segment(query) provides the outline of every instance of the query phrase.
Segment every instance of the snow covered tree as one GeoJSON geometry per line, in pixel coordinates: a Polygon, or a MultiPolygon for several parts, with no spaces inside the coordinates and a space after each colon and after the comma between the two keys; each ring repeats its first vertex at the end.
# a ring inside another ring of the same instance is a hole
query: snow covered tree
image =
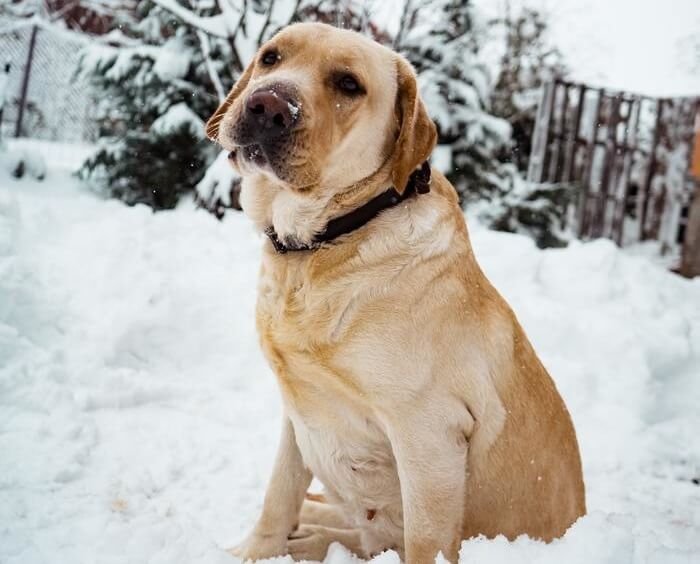
{"type": "MultiPolygon", "coordinates": [[[[570,196],[569,187],[550,187],[534,185],[523,180],[509,157],[513,142],[523,144],[530,139],[512,137],[515,128],[519,126],[518,116],[491,106],[503,98],[510,100],[518,97],[506,90],[511,84],[501,74],[495,88],[502,88],[502,95],[495,92],[481,48],[488,40],[486,22],[482,23],[473,3],[456,0],[431,0],[427,2],[408,0],[405,5],[395,43],[417,69],[422,94],[439,131],[438,147],[432,161],[444,170],[458,191],[464,205],[473,206],[482,220],[495,229],[528,234],[534,238],[539,246],[555,246],[563,244],[567,237],[564,227],[570,196]]],[[[504,51],[523,58],[519,67],[525,67],[525,60],[531,51],[525,40],[517,45],[511,37],[511,46],[504,51]]],[[[532,91],[542,83],[529,82],[518,93],[529,94],[532,107],[536,111],[537,92],[532,91]]],[[[527,11],[527,16],[514,34],[525,36],[533,15],[527,11]]],[[[539,41],[543,32],[538,26],[535,38],[539,41]]]]}
{"type": "Polygon", "coordinates": [[[543,84],[558,76],[563,76],[566,72],[561,53],[547,42],[547,23],[545,17],[535,9],[524,7],[516,16],[511,15],[510,2],[506,2],[504,15],[490,23],[502,32],[505,50],[500,63],[500,70],[491,97],[491,107],[493,114],[510,122],[512,130],[512,140],[502,154],[502,160],[513,162],[520,172],[526,173],[528,164],[538,104],[543,84]]]}
{"type": "Polygon", "coordinates": [[[112,22],[125,38],[117,45],[93,44],[83,55],[79,69],[91,82],[96,100],[101,142],[100,150],[86,162],[81,170],[82,176],[129,204],[144,203],[156,209],[173,208],[180,195],[192,189],[215,154],[202,133],[203,118],[216,107],[218,99],[211,95],[211,83],[198,44],[198,38],[189,27],[180,25],[169,12],[150,1],[138,3],[134,11],[117,18],[112,22]]]}
{"type": "Polygon", "coordinates": [[[421,91],[430,113],[438,128],[438,166],[445,170],[464,201],[488,196],[493,192],[501,163],[497,159],[497,152],[509,142],[510,128],[507,122],[490,114],[488,108],[490,93],[490,79],[488,71],[479,54],[478,48],[480,36],[474,7],[470,1],[456,0],[431,0],[424,2],[409,0],[405,4],[395,45],[414,65],[418,74],[421,91]]]}

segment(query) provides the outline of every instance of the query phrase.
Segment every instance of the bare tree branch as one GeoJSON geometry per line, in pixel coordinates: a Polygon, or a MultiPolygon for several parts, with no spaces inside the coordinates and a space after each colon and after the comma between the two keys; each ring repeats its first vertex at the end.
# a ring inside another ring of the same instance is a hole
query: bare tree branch
{"type": "Polygon", "coordinates": [[[259,34],[257,38],[257,44],[260,45],[262,44],[265,34],[269,26],[272,17],[272,13],[274,9],[275,4],[275,0],[270,0],[268,5],[266,17],[265,21],[263,25],[260,30],[259,34]]]}
{"type": "Polygon", "coordinates": [[[412,18],[412,0],[405,0],[399,26],[393,42],[393,49],[399,50],[403,41],[406,32],[409,26],[410,21],[412,18]]]}

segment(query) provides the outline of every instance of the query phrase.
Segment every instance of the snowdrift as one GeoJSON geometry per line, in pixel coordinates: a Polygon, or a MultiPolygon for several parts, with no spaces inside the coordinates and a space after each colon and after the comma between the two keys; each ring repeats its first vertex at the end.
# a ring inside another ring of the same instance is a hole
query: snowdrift
{"type": "MultiPolygon", "coordinates": [[[[258,351],[254,327],[255,288],[261,241],[243,215],[234,214],[220,222],[190,205],[156,215],[142,205],[132,208],[85,193],[68,176],[52,171],[43,183],[0,177],[0,562],[8,564],[145,563],[235,563],[221,548],[235,544],[251,527],[260,508],[277,441],[280,407],[275,381],[258,351]]],[[[472,225],[473,244],[483,267],[514,308],[571,410],[581,445],[590,514],[577,522],[562,539],[548,545],[526,538],[464,541],[461,554],[462,563],[691,563],[700,559],[700,357],[700,280],[687,281],[670,274],[645,257],[620,250],[608,241],[572,244],[568,249],[540,251],[525,237],[487,231],[472,225]]],[[[326,562],[342,564],[356,561],[343,547],[333,545],[326,562]]],[[[377,563],[399,562],[391,551],[375,558],[377,563]]]]}

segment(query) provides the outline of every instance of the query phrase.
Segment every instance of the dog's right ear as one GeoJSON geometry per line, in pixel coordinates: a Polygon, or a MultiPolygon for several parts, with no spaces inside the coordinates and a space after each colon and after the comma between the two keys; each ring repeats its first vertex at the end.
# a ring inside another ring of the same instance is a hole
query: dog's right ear
{"type": "Polygon", "coordinates": [[[227,96],[207,122],[205,126],[205,130],[207,138],[214,142],[218,142],[219,127],[220,123],[229,107],[245,88],[248,84],[255,65],[255,60],[248,65],[248,66],[239,78],[227,96]]]}

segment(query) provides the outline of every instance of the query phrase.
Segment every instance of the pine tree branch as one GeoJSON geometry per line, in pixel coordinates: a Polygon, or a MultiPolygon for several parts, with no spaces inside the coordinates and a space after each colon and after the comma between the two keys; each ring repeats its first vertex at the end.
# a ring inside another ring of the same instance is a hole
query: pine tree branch
{"type": "Polygon", "coordinates": [[[230,38],[230,33],[226,22],[226,18],[223,13],[215,16],[206,17],[197,15],[192,11],[184,7],[175,0],[152,0],[155,4],[176,16],[185,23],[210,35],[221,38],[230,38]]]}

